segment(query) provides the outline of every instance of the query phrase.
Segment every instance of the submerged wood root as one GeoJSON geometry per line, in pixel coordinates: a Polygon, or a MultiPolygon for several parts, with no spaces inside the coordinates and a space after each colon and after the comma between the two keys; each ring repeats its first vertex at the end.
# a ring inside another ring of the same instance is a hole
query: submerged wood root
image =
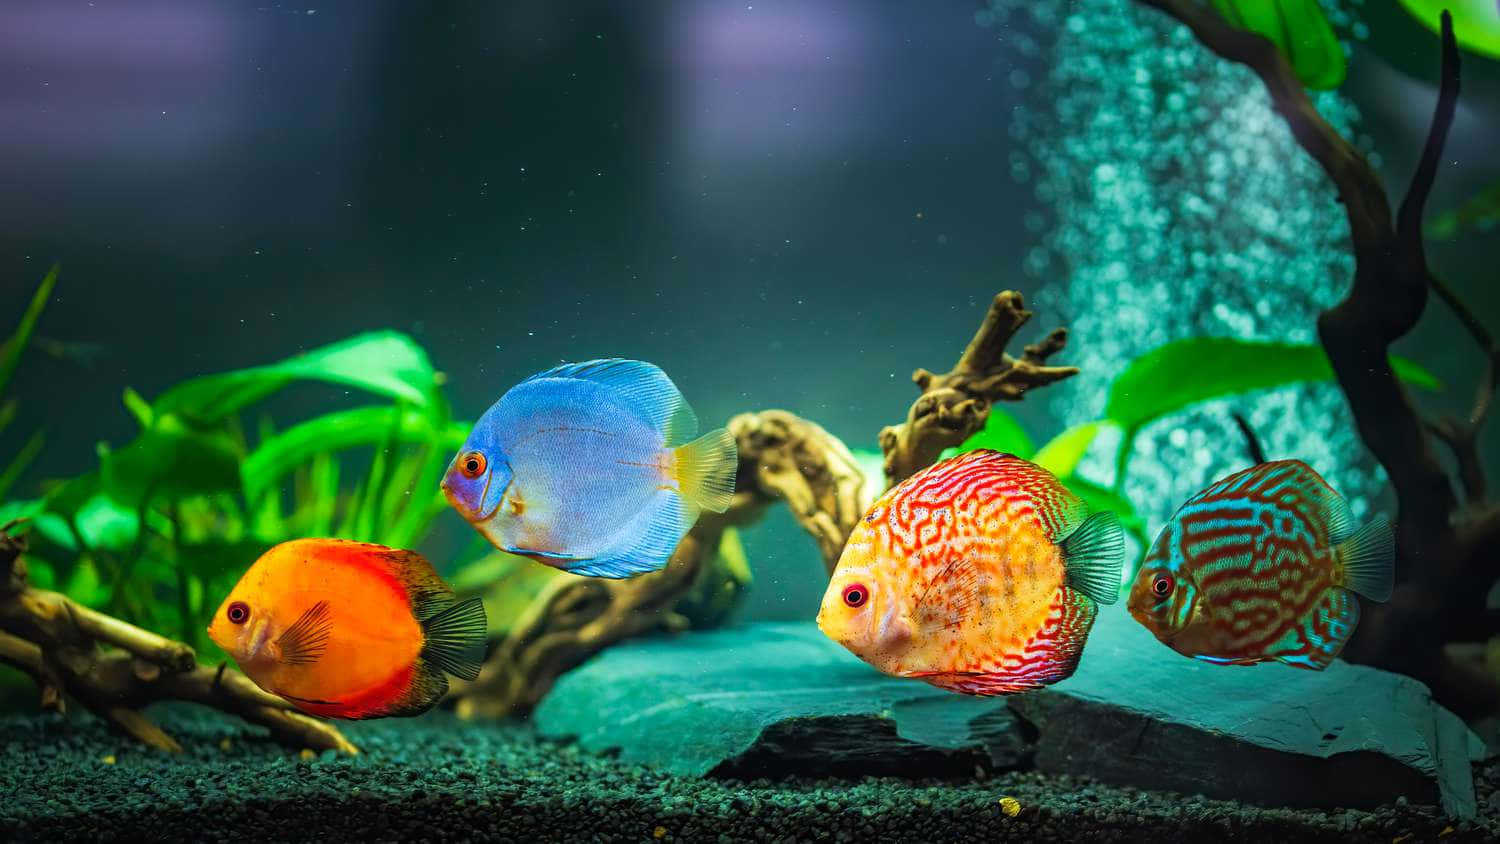
{"type": "Polygon", "coordinates": [[[210,706],[267,728],[276,740],[291,747],[358,753],[357,749],[334,726],[301,713],[279,698],[266,693],[237,670],[199,666],[192,648],[83,606],[58,593],[28,586],[24,560],[25,538],[9,535],[14,523],[0,527],[0,568],[6,573],[0,591],[0,661],[24,671],[37,683],[43,708],[63,713],[70,698],[126,734],[150,746],[174,753],[182,748],[141,711],[146,706],[157,701],[182,700],[210,706]]]}
{"type": "MultiPolygon", "coordinates": [[[[855,524],[882,486],[864,476],[846,445],[820,426],[782,409],[736,415],[726,426],[737,441],[739,458],[735,496],[725,514],[703,514],[662,570],[626,580],[560,576],[541,591],[491,653],[478,680],[457,692],[457,711],[463,717],[502,717],[529,712],[551,688],[559,676],[609,645],[653,630],[682,630],[691,624],[680,610],[690,594],[733,576],[725,567],[720,545],[726,528],[751,523],[778,501],[784,502],[798,523],[815,541],[827,571],[831,573],[855,524]]],[[[888,486],[933,463],[944,448],[956,445],[985,424],[993,401],[1021,399],[1026,391],[1076,374],[1076,368],[1046,365],[1046,360],[1065,346],[1066,332],[1060,327],[1013,359],[1004,348],[1030,316],[1018,293],[1007,291],[997,295],[983,322],[952,371],[940,376],[918,369],[914,379],[923,392],[909,410],[906,421],[881,432],[888,486]]]]}

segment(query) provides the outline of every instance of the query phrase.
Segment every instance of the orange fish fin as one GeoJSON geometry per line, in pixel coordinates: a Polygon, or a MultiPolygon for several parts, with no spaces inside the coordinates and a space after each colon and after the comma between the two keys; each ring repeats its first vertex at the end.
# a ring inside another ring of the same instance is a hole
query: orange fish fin
{"type": "Polygon", "coordinates": [[[934,571],[916,602],[917,625],[922,632],[930,632],[955,626],[971,613],[978,611],[983,604],[984,577],[974,560],[967,554],[953,554],[942,566],[934,571]]]}
{"type": "Polygon", "coordinates": [[[1023,692],[1063,680],[1074,673],[1081,657],[1082,650],[1097,613],[1097,606],[1088,597],[1068,587],[1060,587],[1046,621],[1018,653],[1004,654],[997,670],[962,672],[924,672],[911,675],[938,686],[967,694],[989,696],[1023,692]]]}
{"type": "Polygon", "coordinates": [[[1072,533],[1084,520],[1087,514],[1086,505],[1045,468],[1011,454],[985,449],[980,449],[954,458],[955,462],[967,459],[970,465],[962,467],[961,471],[981,471],[994,476],[999,494],[1028,502],[1034,510],[1048,538],[1055,543],[1072,533]]]}
{"type": "Polygon", "coordinates": [[[424,664],[419,660],[412,670],[406,683],[397,694],[388,701],[357,716],[363,718],[388,717],[410,717],[420,715],[432,709],[448,692],[448,681],[441,670],[424,664]]]}
{"type": "Polygon", "coordinates": [[[316,662],[326,650],[332,628],[332,618],[327,601],[318,601],[304,613],[276,639],[281,663],[291,665],[310,664],[316,662]]]}

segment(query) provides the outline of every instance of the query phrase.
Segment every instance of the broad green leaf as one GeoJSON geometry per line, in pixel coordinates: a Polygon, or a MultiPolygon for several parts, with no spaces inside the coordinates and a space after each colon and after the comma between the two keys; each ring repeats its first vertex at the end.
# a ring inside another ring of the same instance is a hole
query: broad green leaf
{"type": "Polygon", "coordinates": [[[1317,0],[1212,0],[1214,6],[1232,26],[1262,35],[1272,42],[1287,60],[1300,81],[1307,87],[1319,89],[1337,88],[1346,78],[1347,62],[1343,49],[1317,0]]]}
{"type": "Polygon", "coordinates": [[[1032,440],[1013,415],[997,407],[992,406],[984,427],[966,440],[950,453],[945,450],[944,457],[983,448],[1013,454],[1019,457],[1030,459],[1036,450],[1032,440]]]}
{"type": "Polygon", "coordinates": [[[83,605],[96,608],[101,606],[109,597],[109,589],[102,581],[92,559],[83,556],[74,568],[66,580],[61,591],[69,597],[83,605]]]}
{"type": "Polygon", "coordinates": [[[1500,10],[1494,0],[1401,0],[1401,5],[1424,26],[1436,33],[1440,31],[1440,15],[1446,9],[1452,14],[1455,39],[1459,46],[1471,52],[1500,59],[1500,10]]]}
{"type": "Polygon", "coordinates": [[[98,493],[80,507],[74,520],[81,538],[88,548],[122,552],[132,547],[137,538],[139,530],[138,514],[120,506],[106,495],[98,493]]]}
{"type": "Polygon", "coordinates": [[[247,495],[254,499],[296,467],[308,463],[317,453],[328,453],[386,442],[394,429],[396,441],[404,443],[433,444],[444,452],[456,451],[467,434],[467,425],[451,424],[440,430],[435,430],[428,415],[416,409],[387,406],[370,406],[329,413],[292,427],[263,441],[245,460],[241,469],[247,495]]]}
{"type": "MultiPolygon", "coordinates": [[[[1302,382],[1331,380],[1334,374],[1322,346],[1259,342],[1216,337],[1188,338],[1168,343],[1134,360],[1111,384],[1104,415],[1125,430],[1127,437],[1149,422],[1200,402],[1253,390],[1302,382]]],[[[1440,384],[1432,374],[1414,362],[1392,356],[1393,372],[1406,383],[1425,389],[1440,389],[1440,384]]]]}
{"type": "Polygon", "coordinates": [[[1434,239],[1449,240],[1466,230],[1472,228],[1483,230],[1492,229],[1500,225],[1500,181],[1488,185],[1455,209],[1434,217],[1426,227],[1426,234],[1434,239]]]}
{"type": "Polygon", "coordinates": [[[289,382],[300,379],[318,380],[354,387],[425,408],[434,398],[439,379],[424,350],[406,335],[388,330],[363,334],[269,365],[190,379],[175,386],[159,397],[153,406],[155,414],[178,413],[200,424],[211,424],[279,390],[289,382]]]}
{"type": "Polygon", "coordinates": [[[240,457],[231,438],[223,431],[200,431],[187,428],[174,416],[159,416],[155,426],[118,450],[105,453],[101,460],[101,476],[103,489],[120,504],[134,508],[150,497],[182,498],[186,496],[239,490],[240,486],[240,457]]]}
{"type": "Polygon", "coordinates": [[[56,282],[59,266],[54,264],[37,288],[15,331],[0,348],[0,396],[3,394],[19,363],[19,359],[29,342],[38,320],[50,297],[56,282]]]}
{"type": "Polygon", "coordinates": [[[1041,466],[1059,478],[1064,478],[1072,475],[1078,464],[1087,452],[1103,425],[1109,424],[1104,419],[1075,426],[1066,430],[1043,446],[1030,460],[1041,466]]]}

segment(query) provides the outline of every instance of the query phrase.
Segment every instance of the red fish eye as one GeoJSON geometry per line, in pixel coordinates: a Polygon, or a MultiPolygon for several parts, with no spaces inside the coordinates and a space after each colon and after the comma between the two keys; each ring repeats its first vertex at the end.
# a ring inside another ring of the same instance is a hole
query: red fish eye
{"type": "Polygon", "coordinates": [[[481,453],[476,451],[464,455],[460,462],[460,471],[466,477],[474,479],[480,476],[485,470],[487,463],[485,456],[481,453]]]}
{"type": "Polygon", "coordinates": [[[857,608],[863,605],[868,599],[868,590],[861,584],[852,584],[843,589],[843,599],[847,606],[853,608],[857,608]]]}
{"type": "Polygon", "coordinates": [[[1152,593],[1159,598],[1165,598],[1171,594],[1175,587],[1175,582],[1173,576],[1166,574],[1159,574],[1153,579],[1151,587],[1152,593]]]}
{"type": "Polygon", "coordinates": [[[243,624],[248,620],[250,613],[248,605],[243,602],[237,601],[230,604],[226,612],[227,619],[234,624],[243,624]]]}

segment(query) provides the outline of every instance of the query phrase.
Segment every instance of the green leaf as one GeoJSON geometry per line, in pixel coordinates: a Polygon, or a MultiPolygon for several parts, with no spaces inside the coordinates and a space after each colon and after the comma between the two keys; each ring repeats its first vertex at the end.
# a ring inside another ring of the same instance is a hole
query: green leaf
{"type": "Polygon", "coordinates": [[[126,387],[123,394],[123,403],[142,429],[150,428],[153,424],[154,414],[150,404],[136,391],[132,388],[126,387]]]}
{"type": "Polygon", "coordinates": [[[217,540],[177,546],[177,563],[196,577],[209,581],[223,574],[241,574],[271,547],[270,543],[254,540],[228,541],[217,540]]]}
{"type": "Polygon", "coordinates": [[[1488,0],[1465,0],[1459,3],[1452,0],[1401,0],[1401,5],[1424,26],[1436,33],[1440,31],[1440,15],[1445,9],[1451,12],[1455,39],[1460,47],[1471,52],[1500,59],[1500,16],[1495,3],[1488,0]]]}
{"type": "Polygon", "coordinates": [[[1262,35],[1272,42],[1287,60],[1300,81],[1309,88],[1330,89],[1338,87],[1347,76],[1347,62],[1343,49],[1317,0],[1212,0],[1214,6],[1232,26],[1262,35]]]}
{"type": "Polygon", "coordinates": [[[394,435],[397,442],[423,444],[432,443],[445,452],[456,451],[467,435],[467,426],[451,425],[436,431],[428,415],[416,409],[387,406],[368,406],[329,413],[292,427],[263,441],[245,460],[242,469],[245,490],[249,497],[256,498],[294,468],[306,463],[317,454],[382,443],[394,435]]]}
{"type": "Polygon", "coordinates": [[[152,408],[157,415],[179,413],[199,424],[211,424],[280,389],[292,380],[309,379],[350,386],[424,407],[433,401],[439,379],[425,351],[408,336],[391,330],[363,334],[269,365],[190,379],[175,386],[159,397],[152,408]]]}
{"type": "Polygon", "coordinates": [[[118,503],[133,508],[138,507],[149,498],[159,495],[170,499],[195,495],[237,491],[240,487],[240,456],[231,437],[223,431],[201,431],[188,428],[175,416],[158,416],[156,426],[144,432],[121,449],[103,454],[100,468],[103,489],[118,503]]]}
{"type": "MultiPolygon", "coordinates": [[[[966,440],[952,452],[956,454],[983,448],[1013,454],[1019,457],[1030,459],[1036,450],[1034,443],[1013,415],[997,407],[991,407],[985,426],[966,440]]],[[[944,457],[951,456],[945,452],[944,457]]]]}
{"type": "Polygon", "coordinates": [[[84,556],[75,566],[64,584],[62,592],[79,603],[94,608],[100,607],[109,597],[110,590],[102,581],[92,559],[84,556]]]}
{"type": "Polygon", "coordinates": [[[74,520],[81,538],[88,549],[100,549],[118,552],[123,552],[131,548],[137,540],[139,529],[139,521],[136,512],[120,506],[105,495],[98,493],[81,506],[74,520]]]}
{"type": "Polygon", "coordinates": [[[18,366],[20,357],[30,340],[38,320],[50,297],[56,282],[59,266],[54,264],[39,285],[32,298],[16,330],[0,349],[0,395],[4,394],[5,389],[18,366]]]}
{"type": "Polygon", "coordinates": [[[1471,228],[1483,230],[1492,229],[1500,224],[1500,181],[1484,188],[1455,209],[1434,217],[1426,227],[1426,234],[1434,239],[1451,240],[1464,231],[1471,228]]]}
{"type": "MultiPolygon", "coordinates": [[[[1186,339],[1168,343],[1134,360],[1111,384],[1104,415],[1124,429],[1127,438],[1151,421],[1204,401],[1253,390],[1334,378],[1332,368],[1321,346],[1262,342],[1213,337],[1186,339]]],[[[1397,377],[1414,386],[1434,390],[1441,386],[1430,372],[1410,360],[1392,357],[1391,364],[1397,377]]]]}
{"type": "Polygon", "coordinates": [[[44,431],[38,430],[24,443],[21,449],[0,473],[0,500],[4,497],[25,470],[41,452],[45,440],[44,431]]]}
{"type": "Polygon", "coordinates": [[[1075,426],[1066,430],[1043,446],[1031,459],[1035,463],[1046,469],[1059,478],[1064,478],[1071,475],[1088,450],[1102,427],[1108,423],[1105,419],[1075,426]]]}

